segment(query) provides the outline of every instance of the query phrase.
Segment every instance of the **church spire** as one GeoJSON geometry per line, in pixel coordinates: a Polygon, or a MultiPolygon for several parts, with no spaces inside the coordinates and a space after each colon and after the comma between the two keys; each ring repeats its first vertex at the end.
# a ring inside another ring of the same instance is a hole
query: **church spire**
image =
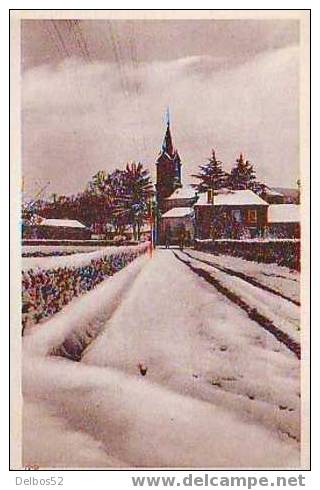
{"type": "Polygon", "coordinates": [[[168,121],[167,126],[166,132],[165,134],[162,146],[162,151],[166,153],[168,156],[173,157],[174,151],[174,150],[171,133],[170,128],[170,124],[168,121]]]}
{"type": "Polygon", "coordinates": [[[166,110],[166,130],[160,153],[156,161],[157,171],[157,181],[156,186],[158,203],[161,203],[163,199],[167,198],[178,188],[182,186],[181,181],[181,160],[178,152],[174,147],[171,133],[170,124],[169,109],[166,110]]]}
{"type": "Polygon", "coordinates": [[[174,153],[174,149],[173,144],[170,127],[170,116],[169,107],[167,107],[165,118],[166,118],[166,123],[167,127],[162,146],[162,151],[166,153],[171,157],[173,157],[174,153]]]}

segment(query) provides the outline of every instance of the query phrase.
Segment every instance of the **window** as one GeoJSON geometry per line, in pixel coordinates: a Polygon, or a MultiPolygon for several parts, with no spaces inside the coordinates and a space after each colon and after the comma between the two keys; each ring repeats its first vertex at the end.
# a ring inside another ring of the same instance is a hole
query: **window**
{"type": "Polygon", "coordinates": [[[248,222],[251,223],[256,223],[257,221],[257,211],[255,210],[248,210],[248,222]]]}
{"type": "Polygon", "coordinates": [[[242,219],[241,218],[241,211],[239,210],[232,210],[232,218],[234,222],[241,223],[242,219]]]}

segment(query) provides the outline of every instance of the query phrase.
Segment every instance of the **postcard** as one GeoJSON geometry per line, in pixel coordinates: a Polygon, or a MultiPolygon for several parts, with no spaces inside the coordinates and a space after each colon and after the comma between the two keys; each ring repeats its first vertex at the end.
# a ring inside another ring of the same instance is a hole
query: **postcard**
{"type": "Polygon", "coordinates": [[[12,10],[11,17],[11,459],[11,469],[243,469],[309,469],[309,364],[310,342],[309,301],[309,90],[310,10],[12,10]]]}

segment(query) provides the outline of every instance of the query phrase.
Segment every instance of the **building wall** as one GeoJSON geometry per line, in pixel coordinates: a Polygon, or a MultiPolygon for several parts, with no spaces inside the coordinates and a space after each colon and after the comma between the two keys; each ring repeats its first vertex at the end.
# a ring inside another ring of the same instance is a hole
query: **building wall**
{"type": "Polygon", "coordinates": [[[168,218],[161,218],[160,225],[159,243],[163,245],[165,241],[166,228],[169,226],[171,230],[172,238],[172,244],[178,243],[178,234],[179,228],[183,225],[186,231],[186,240],[193,241],[194,237],[194,219],[190,216],[185,217],[175,218],[166,217],[168,218]]]}
{"type": "Polygon", "coordinates": [[[251,206],[195,206],[196,228],[196,236],[200,238],[211,238],[214,234],[214,237],[236,238],[246,232],[251,236],[262,235],[267,224],[267,206],[251,206]]]}
{"type": "Polygon", "coordinates": [[[91,239],[91,231],[87,228],[58,227],[48,226],[26,225],[23,229],[23,238],[42,239],[72,239],[76,240],[78,239],[82,240],[91,239]]]}
{"type": "Polygon", "coordinates": [[[281,195],[263,194],[261,196],[262,200],[263,199],[269,204],[284,204],[285,202],[285,196],[281,195]]]}
{"type": "Polygon", "coordinates": [[[157,171],[156,184],[157,198],[159,206],[162,210],[163,204],[163,200],[171,195],[177,188],[181,187],[180,175],[181,173],[180,166],[180,162],[178,165],[179,168],[177,168],[177,163],[173,160],[169,158],[164,155],[162,155],[157,162],[157,171]]]}

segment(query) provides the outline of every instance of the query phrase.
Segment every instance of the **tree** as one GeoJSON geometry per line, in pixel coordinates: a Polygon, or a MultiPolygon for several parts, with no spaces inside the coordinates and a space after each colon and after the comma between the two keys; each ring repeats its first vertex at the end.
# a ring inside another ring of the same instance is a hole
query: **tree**
{"type": "Polygon", "coordinates": [[[213,191],[225,187],[226,185],[227,174],[222,168],[222,161],[217,160],[214,148],[212,150],[212,154],[207,163],[199,165],[200,170],[198,174],[191,175],[200,181],[198,184],[194,184],[194,187],[200,192],[206,192],[210,190],[213,191]]]}
{"type": "Polygon", "coordinates": [[[118,203],[116,207],[115,212],[118,217],[123,219],[131,225],[133,229],[134,238],[139,240],[141,226],[147,219],[150,205],[150,201],[153,191],[153,185],[148,171],[144,169],[141,163],[127,163],[126,168],[123,172],[122,191],[117,199],[118,203]]]}
{"type": "Polygon", "coordinates": [[[235,190],[248,189],[253,189],[257,186],[255,172],[251,163],[247,160],[245,161],[242,153],[240,153],[240,157],[236,160],[236,164],[231,171],[228,181],[228,187],[235,190]]]}
{"type": "Polygon", "coordinates": [[[112,213],[112,207],[114,202],[114,198],[110,184],[109,177],[104,170],[99,170],[92,178],[92,180],[88,183],[87,188],[80,198],[80,205],[90,224],[98,224],[101,233],[106,223],[110,220],[112,213]]]}

